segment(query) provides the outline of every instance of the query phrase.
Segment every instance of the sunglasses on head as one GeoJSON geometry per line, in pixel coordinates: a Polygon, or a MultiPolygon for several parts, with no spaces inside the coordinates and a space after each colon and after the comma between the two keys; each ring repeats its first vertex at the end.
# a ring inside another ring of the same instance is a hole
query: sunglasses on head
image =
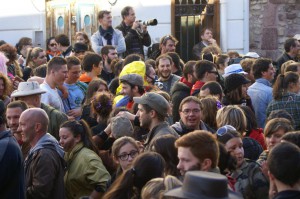
{"type": "Polygon", "coordinates": [[[226,134],[227,132],[231,130],[232,131],[236,131],[236,130],[233,126],[229,125],[226,125],[221,127],[217,130],[216,134],[219,136],[222,136],[226,134]]]}

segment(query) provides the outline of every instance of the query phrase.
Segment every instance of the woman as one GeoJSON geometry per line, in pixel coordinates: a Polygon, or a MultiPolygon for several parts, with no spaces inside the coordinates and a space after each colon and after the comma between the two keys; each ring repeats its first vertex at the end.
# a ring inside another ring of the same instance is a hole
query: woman
{"type": "Polygon", "coordinates": [[[95,79],[90,82],[88,86],[84,104],[83,105],[83,109],[81,119],[83,119],[87,122],[90,127],[96,126],[98,123],[95,116],[92,112],[91,109],[91,102],[92,98],[96,92],[108,91],[108,87],[106,82],[104,80],[100,79],[95,79]]]}
{"type": "Polygon", "coordinates": [[[289,120],[282,118],[275,118],[268,121],[265,127],[264,132],[267,148],[268,149],[264,150],[257,161],[260,165],[263,165],[266,160],[271,149],[279,143],[280,143],[283,136],[285,134],[290,131],[293,131],[293,128],[291,123],[289,120]]]}
{"type": "Polygon", "coordinates": [[[224,90],[225,96],[223,97],[222,104],[226,106],[229,105],[241,105],[248,106],[254,111],[250,97],[247,95],[248,85],[246,84],[250,83],[250,80],[246,79],[243,75],[239,74],[231,74],[225,78],[225,88],[224,90]]]}
{"type": "Polygon", "coordinates": [[[107,127],[108,120],[113,108],[113,98],[111,94],[107,92],[96,92],[91,102],[92,114],[93,112],[96,116],[96,119],[98,124],[96,126],[92,127],[92,134],[95,135],[96,135],[102,131],[107,127]]]}
{"type": "Polygon", "coordinates": [[[20,56],[18,59],[18,62],[23,69],[26,65],[25,65],[27,53],[27,50],[30,48],[32,48],[32,39],[27,37],[24,37],[20,38],[19,42],[16,44],[17,52],[20,56]]]}
{"type": "Polygon", "coordinates": [[[241,193],[245,199],[268,198],[268,181],[262,172],[260,166],[254,162],[244,159],[244,153],[243,144],[240,133],[235,130],[232,126],[227,125],[222,127],[218,129],[217,133],[217,137],[218,141],[224,144],[226,149],[232,156],[236,158],[237,162],[237,169],[230,174],[232,178],[236,179],[236,183],[234,185],[235,191],[241,193]]]}
{"type": "Polygon", "coordinates": [[[245,115],[247,120],[246,127],[246,132],[245,137],[249,137],[255,139],[262,147],[265,151],[267,149],[265,141],[265,136],[264,138],[263,130],[262,128],[258,128],[254,113],[249,107],[245,106],[240,106],[240,107],[245,115]]]}
{"type": "Polygon", "coordinates": [[[13,80],[16,76],[20,78],[24,77],[23,76],[22,70],[19,64],[17,59],[18,59],[17,49],[13,46],[9,44],[2,44],[4,45],[0,46],[0,51],[2,51],[8,59],[7,63],[6,61],[7,73],[8,77],[13,80]]]}
{"type": "Polygon", "coordinates": [[[10,80],[9,80],[7,76],[1,73],[0,74],[0,99],[4,102],[5,108],[10,102],[10,97],[9,97],[11,93],[12,89],[12,85],[10,80]]]}
{"type": "Polygon", "coordinates": [[[221,104],[216,97],[208,96],[209,97],[201,98],[200,101],[202,103],[201,120],[211,128],[215,130],[217,129],[216,117],[218,109],[222,108],[222,106],[221,104]]]}
{"type": "Polygon", "coordinates": [[[224,70],[228,65],[229,60],[229,56],[226,54],[220,54],[222,55],[218,55],[216,60],[216,64],[217,68],[218,71],[221,76],[224,74],[224,70]]]}
{"type": "Polygon", "coordinates": [[[75,40],[76,42],[74,43],[78,43],[77,42],[86,44],[88,46],[88,50],[91,51],[92,51],[91,44],[90,40],[88,36],[85,32],[76,32],[75,36],[75,40]]]}
{"type": "Polygon", "coordinates": [[[33,47],[35,48],[28,49],[26,64],[26,67],[23,72],[23,78],[26,82],[32,75],[33,77],[33,70],[39,66],[40,66],[47,63],[47,59],[45,51],[42,48],[38,47],[33,47]]]}
{"type": "Polygon", "coordinates": [[[297,107],[300,107],[300,97],[298,94],[300,90],[300,85],[299,74],[294,72],[288,72],[283,75],[278,75],[273,87],[273,99],[269,104],[266,111],[268,116],[272,111],[282,109],[287,111],[293,117],[295,122],[294,126],[295,130],[300,130],[300,109],[297,107]]]}
{"type": "Polygon", "coordinates": [[[62,124],[59,133],[60,143],[63,148],[65,152],[64,158],[67,164],[67,170],[64,178],[65,184],[66,198],[79,198],[82,196],[89,196],[92,198],[100,198],[104,193],[106,188],[106,184],[110,177],[109,173],[107,171],[103,165],[101,160],[97,153],[97,150],[93,143],[91,138],[91,134],[88,125],[82,120],[77,121],[68,121],[62,124]]]}
{"type": "Polygon", "coordinates": [[[47,61],[48,61],[54,57],[57,56],[61,56],[61,52],[57,49],[57,44],[55,40],[55,37],[52,37],[48,38],[46,42],[47,46],[46,57],[47,55],[47,61]]]}
{"type": "Polygon", "coordinates": [[[164,171],[165,175],[170,175],[178,177],[180,176],[180,173],[177,167],[179,160],[177,156],[177,150],[175,147],[175,142],[177,139],[175,136],[171,135],[164,135],[158,137],[154,140],[153,141],[151,146],[150,149],[155,152],[159,153],[163,157],[166,162],[165,173],[164,171]]]}
{"type": "Polygon", "coordinates": [[[131,167],[132,163],[139,153],[139,147],[137,143],[134,139],[130,137],[125,136],[118,139],[113,143],[112,150],[112,156],[115,163],[119,166],[115,173],[112,176],[111,180],[108,182],[107,187],[109,188],[116,178],[120,176],[123,172],[131,167]]]}
{"type": "Polygon", "coordinates": [[[130,168],[123,172],[121,176],[119,176],[106,193],[102,199],[122,199],[126,198],[131,199],[136,199],[140,198],[142,188],[151,179],[159,177],[163,177],[163,173],[165,166],[165,162],[161,155],[157,153],[153,152],[147,152],[140,155],[135,159],[130,168]]]}
{"type": "Polygon", "coordinates": [[[217,127],[219,128],[226,125],[230,125],[234,127],[238,133],[239,132],[243,137],[245,135],[247,122],[246,117],[242,110],[239,106],[233,105],[229,105],[218,110],[217,113],[216,117],[217,127]]]}

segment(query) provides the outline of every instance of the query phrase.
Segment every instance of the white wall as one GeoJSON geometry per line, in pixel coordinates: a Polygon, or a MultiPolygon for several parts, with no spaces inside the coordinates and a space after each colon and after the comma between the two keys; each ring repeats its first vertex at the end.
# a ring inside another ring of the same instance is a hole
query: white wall
{"type": "Polygon", "coordinates": [[[10,44],[15,45],[21,37],[29,37],[33,39],[33,44],[36,46],[40,46],[44,47],[45,33],[46,26],[45,23],[45,0],[9,0],[1,5],[0,10],[0,40],[4,40],[10,44]]]}
{"type": "Polygon", "coordinates": [[[242,54],[248,53],[249,49],[249,0],[220,0],[221,6],[221,29],[221,49],[225,52],[232,50],[237,51],[242,54]]]}

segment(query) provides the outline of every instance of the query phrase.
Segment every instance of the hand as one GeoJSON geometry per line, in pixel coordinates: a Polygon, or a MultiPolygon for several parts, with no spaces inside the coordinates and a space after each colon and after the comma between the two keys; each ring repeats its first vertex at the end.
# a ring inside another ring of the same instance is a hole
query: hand
{"type": "Polygon", "coordinates": [[[147,26],[142,24],[141,27],[142,30],[145,35],[147,32],[147,26]]]}
{"type": "Polygon", "coordinates": [[[265,177],[268,178],[269,178],[268,172],[269,170],[267,164],[266,160],[265,162],[264,160],[261,165],[261,170],[265,177]]]}
{"type": "Polygon", "coordinates": [[[76,108],[78,109],[73,109],[68,111],[67,114],[69,116],[71,116],[75,118],[81,116],[82,114],[82,109],[80,108],[76,108]]]}
{"type": "Polygon", "coordinates": [[[141,25],[139,21],[135,21],[132,26],[132,29],[137,30],[141,25]]]}
{"type": "Polygon", "coordinates": [[[208,40],[209,44],[214,45],[216,44],[216,40],[212,38],[208,40]]]}
{"type": "Polygon", "coordinates": [[[118,116],[127,118],[131,121],[133,121],[135,119],[135,115],[127,111],[121,111],[116,115],[118,116]]]}
{"type": "Polygon", "coordinates": [[[104,131],[109,137],[111,133],[111,123],[109,123],[105,129],[104,131]]]}

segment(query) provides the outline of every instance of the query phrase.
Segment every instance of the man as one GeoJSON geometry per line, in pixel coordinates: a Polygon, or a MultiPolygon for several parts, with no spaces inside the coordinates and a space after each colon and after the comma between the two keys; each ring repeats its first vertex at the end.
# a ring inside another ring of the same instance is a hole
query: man
{"type": "Polygon", "coordinates": [[[144,84],[143,77],[137,74],[128,74],[121,77],[120,76],[120,81],[122,89],[121,92],[125,97],[116,104],[117,108],[121,103],[124,107],[124,104],[128,110],[132,110],[134,102],[133,103],[133,98],[142,96],[144,93],[144,84]]]}
{"type": "Polygon", "coordinates": [[[267,160],[267,164],[269,169],[268,173],[270,182],[269,197],[276,199],[296,199],[300,198],[300,188],[299,190],[300,184],[300,150],[297,146],[291,143],[287,142],[282,142],[284,143],[280,143],[273,148],[270,153],[267,160]]]}
{"type": "Polygon", "coordinates": [[[42,95],[41,101],[45,104],[49,105],[58,110],[65,113],[65,110],[61,99],[58,93],[57,88],[57,87],[62,86],[68,75],[67,63],[65,59],[61,57],[54,57],[48,62],[47,67],[47,74],[45,78],[43,83],[41,84],[41,88],[47,92],[43,94],[42,95]]]}
{"type": "Polygon", "coordinates": [[[172,58],[169,56],[165,54],[163,54],[156,59],[156,64],[158,72],[159,79],[158,80],[163,83],[163,87],[164,88],[160,89],[170,94],[172,86],[173,86],[175,82],[177,82],[180,78],[179,76],[172,74],[171,68],[173,63],[172,58]]]}
{"type": "Polygon", "coordinates": [[[178,135],[168,124],[165,120],[165,119],[170,108],[170,106],[166,99],[160,95],[156,93],[149,92],[140,97],[135,97],[133,98],[134,102],[138,104],[138,110],[137,115],[139,118],[140,125],[142,128],[149,129],[149,134],[148,132],[147,137],[144,143],[145,147],[145,150],[149,151],[153,140],[157,137],[162,135],[171,134],[177,137],[178,137],[178,135]]]}
{"type": "Polygon", "coordinates": [[[206,82],[211,81],[217,81],[218,73],[215,65],[213,62],[205,60],[197,61],[197,62],[195,66],[194,74],[197,79],[196,83],[193,86],[191,90],[191,95],[195,96],[199,93],[201,88],[206,82]]]}
{"type": "Polygon", "coordinates": [[[256,82],[249,87],[247,92],[250,97],[252,101],[252,103],[255,113],[257,124],[259,128],[264,128],[266,119],[266,110],[268,106],[272,99],[272,85],[271,83],[274,78],[275,72],[274,68],[270,59],[262,58],[261,59],[257,59],[254,63],[252,67],[253,74],[256,82]]]}
{"type": "Polygon", "coordinates": [[[98,76],[101,75],[103,67],[103,64],[101,56],[96,53],[90,52],[85,54],[82,61],[81,60],[81,65],[85,73],[81,74],[80,78],[79,76],[79,81],[88,84],[93,80],[95,79],[99,79],[98,76]]]}
{"type": "Polygon", "coordinates": [[[63,149],[60,147],[58,141],[54,137],[47,133],[48,123],[49,125],[49,119],[45,111],[39,108],[30,108],[23,112],[20,117],[18,130],[22,132],[22,141],[30,143],[31,149],[25,161],[25,185],[27,198],[64,198],[64,170],[65,166],[63,157],[64,153],[63,149]]]}
{"type": "Polygon", "coordinates": [[[159,48],[159,49],[155,51],[151,54],[149,58],[156,60],[159,56],[164,54],[168,52],[175,52],[178,41],[176,38],[171,35],[167,35],[163,37],[162,37],[160,41],[159,48]]]}
{"type": "Polygon", "coordinates": [[[195,60],[201,60],[201,53],[203,48],[207,46],[213,45],[217,45],[215,39],[213,39],[213,34],[212,29],[208,28],[204,28],[203,30],[202,28],[201,34],[200,36],[202,41],[194,45],[193,50],[193,55],[195,60]]]}
{"type": "Polygon", "coordinates": [[[59,139],[59,131],[60,125],[64,122],[68,120],[67,115],[59,111],[54,108],[43,103],[41,103],[41,94],[45,93],[46,91],[40,88],[40,86],[38,82],[32,81],[34,82],[22,82],[18,85],[18,89],[14,91],[11,95],[11,97],[20,100],[24,102],[29,106],[43,109],[47,114],[50,119],[50,122],[48,126],[48,132],[54,136],[58,141],[59,139]]]}
{"type": "Polygon", "coordinates": [[[22,154],[19,146],[16,140],[13,136],[11,132],[6,130],[6,126],[5,107],[3,102],[1,99],[0,104],[0,187],[1,185],[0,194],[1,198],[18,198],[22,199],[25,198],[24,174],[24,168],[22,154]]]}
{"type": "Polygon", "coordinates": [[[65,57],[69,56],[71,54],[72,50],[72,46],[70,45],[70,41],[67,35],[63,34],[60,34],[55,37],[55,40],[57,44],[57,48],[61,53],[62,51],[62,56],[65,57]]]}
{"type": "Polygon", "coordinates": [[[17,131],[17,130],[19,126],[19,120],[21,113],[27,109],[28,109],[28,105],[25,102],[17,100],[17,101],[10,102],[7,107],[6,114],[7,126],[9,127],[12,134],[16,139],[19,144],[20,147],[23,155],[23,159],[25,159],[30,149],[30,147],[29,143],[24,143],[22,140],[22,136],[20,131],[17,131]]]}
{"type": "Polygon", "coordinates": [[[87,86],[86,84],[79,81],[78,82],[81,72],[81,66],[80,61],[77,57],[73,56],[71,56],[66,58],[68,71],[67,79],[65,81],[63,85],[67,90],[68,92],[68,96],[67,98],[63,98],[61,92],[59,91],[60,96],[61,96],[65,111],[68,116],[73,119],[80,119],[81,113],[82,115],[82,110],[81,106],[86,94],[87,86]]]}
{"type": "Polygon", "coordinates": [[[300,44],[298,40],[293,38],[290,38],[285,41],[284,46],[285,51],[279,58],[278,56],[277,63],[277,69],[275,79],[281,72],[281,65],[287,61],[291,60],[298,61],[297,58],[298,53],[300,49],[300,44]]]}
{"type": "Polygon", "coordinates": [[[144,50],[143,46],[147,46],[147,47],[151,45],[151,39],[149,34],[147,30],[147,26],[143,24],[136,20],[135,12],[132,6],[127,6],[122,9],[121,13],[123,21],[122,20],[121,24],[116,27],[116,29],[120,30],[125,38],[126,48],[125,56],[129,55],[130,54],[139,54],[143,56],[144,58],[144,50]]]}
{"type": "Polygon", "coordinates": [[[221,102],[224,95],[222,87],[218,82],[214,81],[208,81],[201,87],[199,95],[200,98],[205,98],[207,96],[213,96],[215,97],[221,102]]]}
{"type": "Polygon", "coordinates": [[[182,100],[179,107],[180,121],[175,123],[171,127],[181,136],[189,133],[195,130],[204,130],[209,131],[212,133],[216,132],[215,131],[204,123],[201,119],[201,113],[202,105],[200,101],[197,97],[192,96],[188,96],[182,100]]]}
{"type": "Polygon", "coordinates": [[[190,96],[190,92],[193,85],[197,80],[195,76],[194,75],[194,67],[196,63],[195,61],[188,61],[185,65],[183,71],[183,77],[181,77],[179,81],[175,82],[171,90],[172,102],[173,105],[172,110],[173,121],[175,122],[179,121],[180,118],[178,110],[179,110],[179,106],[181,102],[185,97],[190,96]]]}
{"type": "Polygon", "coordinates": [[[209,132],[202,130],[197,130],[183,136],[176,140],[175,145],[178,150],[178,156],[179,162],[177,166],[180,172],[183,177],[187,171],[198,170],[203,171],[207,171],[216,173],[220,173],[217,167],[218,163],[219,153],[219,149],[217,141],[215,137],[209,132]]]}
{"type": "Polygon", "coordinates": [[[112,70],[111,66],[112,60],[119,58],[115,47],[111,45],[105,45],[101,50],[101,54],[103,62],[103,69],[99,77],[107,82],[108,86],[112,80],[115,76],[112,70]]]}
{"type": "Polygon", "coordinates": [[[108,45],[112,45],[116,47],[118,53],[121,54],[125,52],[126,51],[126,47],[125,40],[123,36],[121,31],[112,28],[112,19],[111,12],[106,10],[103,10],[99,12],[97,17],[100,24],[99,29],[98,31],[93,34],[91,38],[92,48],[97,54],[100,54],[102,47],[108,45]]]}

